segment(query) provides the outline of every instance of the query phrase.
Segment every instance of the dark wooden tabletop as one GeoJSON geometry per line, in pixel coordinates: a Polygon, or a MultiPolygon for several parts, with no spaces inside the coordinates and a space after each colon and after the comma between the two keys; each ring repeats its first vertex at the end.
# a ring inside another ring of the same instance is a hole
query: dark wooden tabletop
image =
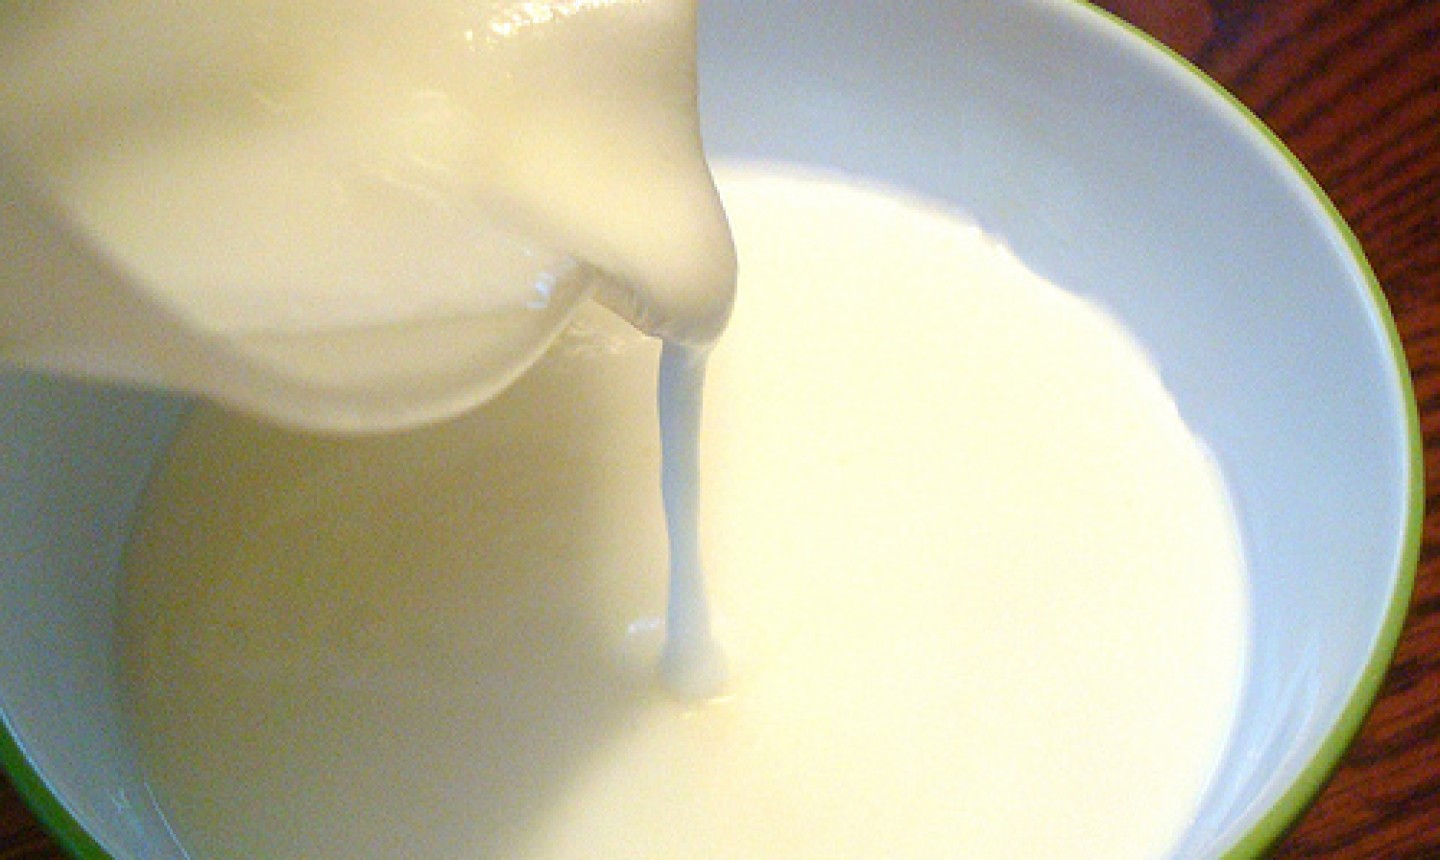
{"type": "MultiPolygon", "coordinates": [[[[1140,26],[1190,58],[1238,96],[1279,134],[1329,193],[1358,236],[1390,300],[1413,372],[1425,436],[1428,499],[1440,492],[1440,0],[1099,0],[1099,4],[1140,26]]],[[[1337,773],[1312,810],[1276,848],[1274,858],[1304,858],[1440,858],[1440,508],[1428,512],[1414,601],[1395,662],[1374,710],[1337,773]]],[[[64,856],[26,811],[9,785],[0,779],[0,860],[61,860],[64,856]]]]}

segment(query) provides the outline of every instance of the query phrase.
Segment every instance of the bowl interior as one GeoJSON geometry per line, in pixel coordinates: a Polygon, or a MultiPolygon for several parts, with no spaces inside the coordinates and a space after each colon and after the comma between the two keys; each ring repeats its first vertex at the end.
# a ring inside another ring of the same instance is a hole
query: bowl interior
{"type": "Polygon", "coordinates": [[[0,757],[37,813],[77,857],[184,860],[154,808],[120,714],[116,636],[120,560],[133,514],[155,458],[162,452],[184,406],[176,399],[11,373],[0,377],[0,473],[5,476],[5,492],[0,495],[0,713],[9,737],[0,736],[0,757]]]}
{"type": "MultiPolygon", "coordinates": [[[[702,6],[701,70],[707,141],[713,157],[793,163],[854,174],[951,203],[1006,240],[1036,271],[1114,311],[1150,350],[1187,418],[1214,451],[1231,485],[1250,569],[1252,646],[1241,713],[1209,799],[1176,856],[1250,853],[1272,837],[1308,800],[1356,727],[1388,660],[1409,590],[1418,540],[1418,439],[1408,378],[1388,313],[1348,232],[1294,160],[1222,93],[1160,48],[1090,7],[1072,0],[960,0],[895,8],[852,0],[827,3],[821,16],[808,1],[707,0],[702,6]]],[[[184,404],[172,398],[16,375],[0,378],[0,459],[8,488],[0,502],[0,713],[10,736],[0,739],[0,755],[46,818],[82,857],[181,858],[142,782],[119,715],[113,643],[117,561],[138,495],[184,404]]]]}
{"type": "Polygon", "coordinates": [[[1213,856],[1234,848],[1248,855],[1273,838],[1313,795],[1363,717],[1394,646],[1413,577],[1420,505],[1418,434],[1407,371],[1384,299],[1348,230],[1309,176],[1278,142],[1219,88],[1162,47],[1086,4],[1062,0],[961,2],[908,5],[902,15],[858,2],[831,2],[819,17],[803,2],[771,2],[760,17],[740,3],[710,3],[701,30],[707,140],[714,155],[799,162],[859,175],[951,203],[1008,243],[1036,271],[1112,310],[1133,331],[1155,359],[1188,422],[1212,449],[1230,485],[1246,551],[1252,608],[1245,694],[1228,752],[1204,808],[1176,856],[1213,856]]]}

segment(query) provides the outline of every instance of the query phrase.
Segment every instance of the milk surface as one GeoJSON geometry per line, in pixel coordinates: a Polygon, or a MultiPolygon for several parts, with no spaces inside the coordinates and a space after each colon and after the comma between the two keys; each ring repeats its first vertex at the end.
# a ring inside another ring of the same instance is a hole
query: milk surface
{"type": "Polygon", "coordinates": [[[732,672],[723,697],[696,705],[666,693],[655,677],[664,631],[667,552],[654,395],[658,346],[610,316],[583,314],[529,374],[473,415],[423,431],[383,438],[341,440],[293,434],[207,408],[195,413],[153,486],[130,556],[123,625],[126,692],[155,794],[195,860],[563,858],[1139,858],[1164,856],[1196,807],[1225,740],[1238,693],[1246,613],[1239,545],[1222,481],[1141,351],[1106,314],[1044,282],[963,219],[898,193],[753,165],[720,174],[744,266],[733,324],[711,359],[701,449],[700,536],[716,621],[732,672]]]}
{"type": "Polygon", "coordinates": [[[646,332],[684,343],[708,343],[723,329],[733,295],[734,263],[728,232],[701,151],[695,105],[694,0],[576,0],[540,2],[212,0],[159,7],[117,0],[76,3],[7,4],[0,12],[0,160],[33,181],[159,315],[179,321],[179,343],[157,344],[141,314],[82,344],[65,339],[68,332],[0,326],[0,355],[42,367],[185,388],[291,423],[342,429],[412,425],[458,413],[495,394],[533,362],[585,301],[595,295],[646,332]]]}

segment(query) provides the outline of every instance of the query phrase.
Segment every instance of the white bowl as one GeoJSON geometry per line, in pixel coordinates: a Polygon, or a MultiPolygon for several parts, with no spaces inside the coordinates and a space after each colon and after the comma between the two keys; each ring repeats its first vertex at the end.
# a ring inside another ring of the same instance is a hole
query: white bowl
{"type": "MultiPolygon", "coordinates": [[[[1359,248],[1329,202],[1291,155],[1235,101],[1167,49],[1089,6],[1072,0],[961,0],[897,5],[860,2],[706,0],[701,15],[703,110],[710,149],[715,156],[789,162],[844,171],[955,204],[1000,235],[1038,272],[1112,309],[1149,348],[1189,421],[1215,451],[1234,494],[1250,573],[1252,648],[1241,712],[1218,778],[1178,856],[1252,856],[1270,843],[1311,800],[1360,725],[1394,648],[1413,581],[1422,506],[1421,443],[1408,374],[1389,312],[1359,248]]],[[[177,399],[14,374],[0,380],[0,469],[6,488],[0,507],[0,757],[35,809],[77,858],[182,859],[143,785],[118,707],[114,635],[119,557],[139,492],[185,405],[177,399]]]]}

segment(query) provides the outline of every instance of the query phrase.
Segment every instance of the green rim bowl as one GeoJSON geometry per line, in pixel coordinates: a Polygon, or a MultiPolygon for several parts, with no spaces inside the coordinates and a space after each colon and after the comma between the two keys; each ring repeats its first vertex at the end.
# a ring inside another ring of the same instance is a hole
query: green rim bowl
{"type": "MultiPolygon", "coordinates": [[[[1075,0],[962,0],[895,5],[839,0],[818,7],[807,0],[705,0],[701,10],[702,115],[712,156],[837,170],[965,209],[1041,274],[1113,311],[1150,351],[1190,424],[1211,448],[1232,491],[1250,575],[1250,644],[1244,690],[1227,751],[1176,857],[1253,857],[1270,845],[1312,801],[1358,730],[1393,654],[1414,582],[1423,507],[1421,439],[1409,371],[1385,300],[1357,242],[1322,191],[1285,147],[1232,97],[1173,52],[1109,15],[1075,0]]],[[[164,395],[103,388],[16,373],[0,378],[0,470],[6,481],[0,516],[0,758],[20,792],[70,853],[81,860],[184,860],[142,780],[119,703],[114,638],[119,559],[137,499],[186,404],[164,395]]]]}

